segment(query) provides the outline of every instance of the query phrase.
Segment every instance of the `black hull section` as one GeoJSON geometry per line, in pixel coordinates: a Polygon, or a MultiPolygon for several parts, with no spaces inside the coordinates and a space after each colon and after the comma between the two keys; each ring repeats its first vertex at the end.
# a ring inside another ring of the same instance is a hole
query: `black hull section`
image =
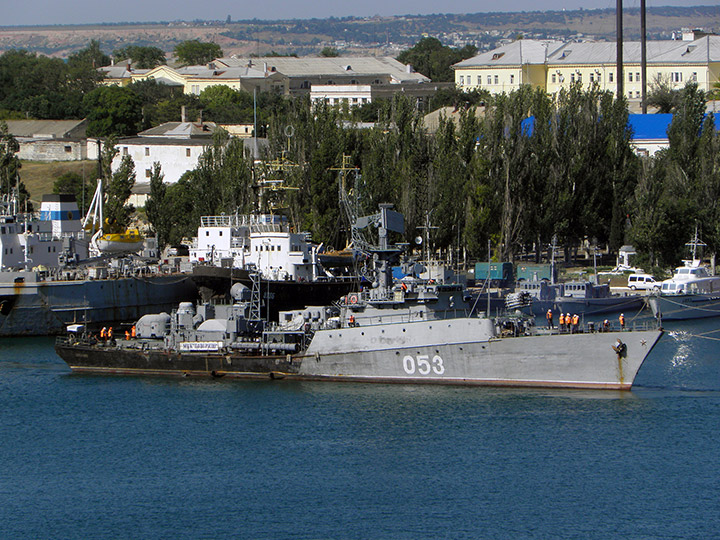
{"type": "MultiPolygon", "coordinates": [[[[279,311],[302,309],[307,306],[329,305],[348,293],[359,290],[359,280],[350,278],[324,281],[307,282],[262,280],[260,285],[262,297],[265,301],[262,309],[263,317],[267,315],[266,310],[269,304],[269,319],[277,322],[279,311]]],[[[230,290],[233,284],[240,282],[249,288],[253,287],[248,270],[233,268],[223,268],[208,266],[196,266],[193,270],[193,279],[203,300],[208,301],[212,298],[221,298],[230,301],[230,290]]]]}
{"type": "Polygon", "coordinates": [[[85,372],[119,374],[146,374],[188,376],[205,376],[220,377],[227,376],[249,378],[280,378],[288,374],[298,373],[300,360],[293,361],[289,355],[267,355],[263,356],[239,353],[183,353],[161,350],[144,350],[139,346],[135,348],[94,345],[71,344],[61,338],[56,344],[55,349],[58,355],[76,372],[85,372]]]}

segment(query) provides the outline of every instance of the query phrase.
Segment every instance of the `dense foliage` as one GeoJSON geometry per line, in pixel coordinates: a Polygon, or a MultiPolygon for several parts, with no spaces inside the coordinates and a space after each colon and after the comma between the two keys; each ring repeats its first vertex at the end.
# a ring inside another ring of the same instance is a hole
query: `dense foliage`
{"type": "Polygon", "coordinates": [[[442,45],[438,39],[430,37],[424,37],[411,48],[402,52],[397,59],[402,63],[412,65],[416,71],[428,77],[435,82],[447,82],[454,81],[454,73],[450,66],[454,64],[477,54],[477,48],[471,44],[460,49],[456,49],[442,45]]]}
{"type": "Polygon", "coordinates": [[[113,52],[113,56],[116,62],[128,59],[131,60],[133,66],[138,69],[152,69],[158,66],[166,63],[165,53],[160,49],[156,47],[145,46],[129,45],[113,52]]]}
{"type": "Polygon", "coordinates": [[[198,65],[205,64],[223,56],[223,52],[219,45],[215,43],[204,43],[196,39],[185,41],[177,45],[174,49],[174,54],[178,61],[185,65],[198,65]]]}

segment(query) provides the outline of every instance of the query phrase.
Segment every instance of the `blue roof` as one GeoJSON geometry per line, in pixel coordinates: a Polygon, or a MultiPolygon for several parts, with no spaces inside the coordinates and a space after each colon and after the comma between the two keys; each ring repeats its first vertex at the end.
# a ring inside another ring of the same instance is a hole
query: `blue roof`
{"type": "MultiPolygon", "coordinates": [[[[668,138],[667,131],[672,121],[673,115],[669,113],[667,114],[628,114],[628,124],[633,132],[632,140],[642,139],[645,140],[649,139],[664,140],[668,138]]],[[[521,123],[525,135],[533,136],[535,120],[534,115],[524,119],[521,123]]],[[[716,115],[714,118],[716,130],[720,131],[720,123],[716,115]]]]}
{"type": "Polygon", "coordinates": [[[628,124],[633,132],[633,139],[668,139],[667,130],[672,120],[673,114],[629,114],[628,124]]]}

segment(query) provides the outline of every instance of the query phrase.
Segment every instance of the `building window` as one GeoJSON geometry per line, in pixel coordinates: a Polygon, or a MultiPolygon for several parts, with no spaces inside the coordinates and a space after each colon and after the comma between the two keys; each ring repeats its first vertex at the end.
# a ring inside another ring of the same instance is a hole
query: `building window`
{"type": "Polygon", "coordinates": [[[578,82],[582,82],[582,75],[583,74],[579,73],[578,72],[577,77],[578,82]]]}
{"type": "Polygon", "coordinates": [[[632,99],[633,95],[632,97],[632,91],[629,91],[628,94],[628,98],[632,99]]]}
{"type": "Polygon", "coordinates": [[[500,76],[496,75],[494,77],[494,84],[497,85],[499,84],[499,77],[500,76]]]}
{"type": "Polygon", "coordinates": [[[198,95],[199,95],[200,91],[199,89],[199,85],[191,85],[191,94],[198,95]]]}
{"type": "Polygon", "coordinates": [[[150,178],[152,173],[151,169],[146,169],[145,172],[145,176],[146,178],[150,178]]]}
{"type": "Polygon", "coordinates": [[[589,79],[591,83],[594,82],[594,75],[592,72],[590,75],[590,79],[589,79]]]}
{"type": "Polygon", "coordinates": [[[64,151],[67,153],[71,153],[72,151],[72,147],[68,145],[64,146],[64,151]]]}
{"type": "Polygon", "coordinates": [[[608,78],[609,82],[613,82],[614,81],[614,77],[613,72],[611,72],[608,74],[608,78]]]}
{"type": "Polygon", "coordinates": [[[574,83],[575,81],[575,73],[572,73],[571,76],[571,83],[574,83]]]}
{"type": "Polygon", "coordinates": [[[145,156],[150,156],[150,149],[149,147],[145,147],[145,156]]]}
{"type": "Polygon", "coordinates": [[[551,79],[552,83],[556,83],[556,74],[552,74],[551,79]]]}
{"type": "Polygon", "coordinates": [[[514,74],[511,74],[510,77],[510,84],[514,84],[514,74]]]}
{"type": "Polygon", "coordinates": [[[640,82],[640,73],[638,72],[635,73],[636,79],[637,80],[635,81],[640,82]]]}
{"type": "Polygon", "coordinates": [[[640,91],[636,91],[636,98],[640,98],[641,96],[640,97],[641,92],[640,91]]]}
{"type": "Polygon", "coordinates": [[[481,86],[482,82],[482,77],[483,76],[479,75],[477,77],[477,86],[481,86]]]}
{"type": "Polygon", "coordinates": [[[190,148],[186,148],[186,157],[191,157],[191,150],[190,148]]]}
{"type": "Polygon", "coordinates": [[[488,75],[487,78],[487,84],[490,85],[492,84],[492,80],[491,75],[488,75]]]}
{"type": "Polygon", "coordinates": [[[691,77],[691,81],[696,82],[697,82],[697,72],[693,72],[691,77]]]}
{"type": "Polygon", "coordinates": [[[123,156],[129,155],[128,154],[128,147],[123,147],[123,156]]]}
{"type": "Polygon", "coordinates": [[[629,82],[633,82],[633,76],[632,72],[628,72],[628,80],[629,82]]]}
{"type": "Polygon", "coordinates": [[[464,77],[462,74],[459,78],[460,80],[460,84],[461,86],[464,85],[464,77]]]}

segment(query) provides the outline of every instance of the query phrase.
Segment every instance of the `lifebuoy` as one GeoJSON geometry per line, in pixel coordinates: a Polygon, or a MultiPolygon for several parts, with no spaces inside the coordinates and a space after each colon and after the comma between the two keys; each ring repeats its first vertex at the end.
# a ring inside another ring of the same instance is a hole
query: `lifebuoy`
{"type": "Polygon", "coordinates": [[[358,299],[357,295],[353,294],[352,294],[348,296],[349,300],[349,303],[352,304],[356,304],[358,300],[358,299]]]}

